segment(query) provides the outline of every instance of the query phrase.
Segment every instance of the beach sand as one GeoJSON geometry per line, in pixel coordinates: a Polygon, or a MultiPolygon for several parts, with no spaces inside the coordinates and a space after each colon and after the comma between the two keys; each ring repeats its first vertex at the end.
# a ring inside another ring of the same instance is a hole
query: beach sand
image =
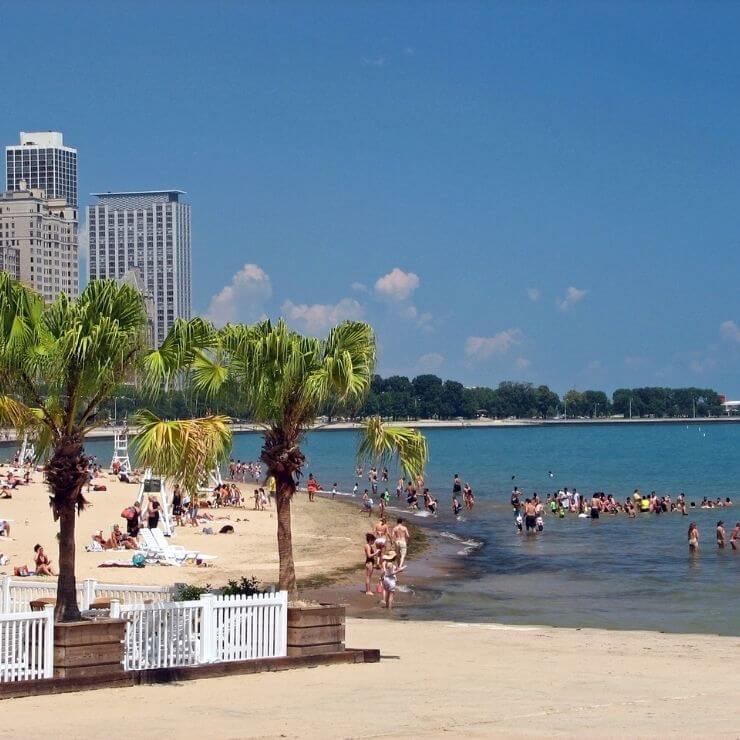
{"type": "Polygon", "coordinates": [[[383,658],[379,664],[338,666],[151,686],[2,701],[1,737],[48,738],[53,716],[55,738],[88,738],[110,733],[189,738],[206,735],[223,738],[270,737],[330,738],[647,737],[739,737],[740,684],[735,666],[740,639],[727,637],[461,624],[438,622],[406,622],[391,618],[387,620],[348,620],[348,645],[381,648],[383,658]]]}
{"type": "MultiPolygon", "coordinates": [[[[171,541],[188,549],[219,556],[212,567],[185,566],[181,567],[149,566],[142,568],[99,568],[99,564],[106,560],[131,561],[132,553],[128,551],[85,552],[94,531],[102,529],[106,538],[113,524],[118,523],[125,531],[125,522],[120,516],[122,509],[132,504],[138,493],[138,486],[104,478],[98,480],[108,486],[108,492],[91,492],[85,495],[92,505],[77,518],[77,579],[94,578],[101,582],[167,585],[177,582],[222,586],[230,579],[255,576],[265,584],[276,583],[278,563],[276,535],[277,518],[274,510],[254,511],[252,507],[254,485],[239,484],[247,502],[246,509],[228,508],[207,511],[215,517],[229,517],[202,524],[197,528],[179,527],[171,541]],[[217,532],[223,524],[231,524],[236,532],[231,535],[205,535],[200,532],[205,525],[217,532]]],[[[305,494],[297,494],[293,503],[293,541],[297,575],[299,579],[324,575],[353,565],[362,566],[364,534],[369,528],[368,517],[359,515],[358,509],[320,498],[310,504],[305,494]]],[[[33,568],[33,546],[41,542],[52,561],[52,566],[56,571],[58,562],[56,539],[58,524],[53,521],[46,485],[37,482],[17,489],[10,500],[0,499],[0,519],[11,519],[11,540],[0,536],[0,551],[11,559],[10,565],[0,567],[0,574],[13,574],[13,568],[22,565],[33,568]]],[[[36,472],[33,477],[39,482],[41,474],[36,472]]]]}

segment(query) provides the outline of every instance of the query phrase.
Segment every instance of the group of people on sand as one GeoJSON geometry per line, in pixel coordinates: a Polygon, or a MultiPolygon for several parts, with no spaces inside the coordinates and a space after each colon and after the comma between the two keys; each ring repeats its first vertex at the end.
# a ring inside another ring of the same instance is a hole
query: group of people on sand
{"type": "Polygon", "coordinates": [[[406,569],[406,558],[411,535],[403,519],[399,517],[394,527],[390,527],[385,518],[381,517],[376,523],[372,532],[366,533],[364,550],[365,564],[365,595],[373,595],[372,582],[374,571],[379,570],[379,578],[376,590],[382,595],[381,604],[388,609],[392,609],[396,590],[398,574],[406,569]]]}
{"type": "MultiPolygon", "coordinates": [[[[699,552],[699,530],[696,522],[691,522],[688,531],[688,539],[689,551],[693,554],[699,552]]],[[[719,549],[725,549],[727,540],[726,533],[723,520],[719,520],[716,525],[715,533],[716,535],[716,542],[719,549]]],[[[736,522],[730,536],[730,544],[733,551],[740,551],[740,522],[736,522]]]]}

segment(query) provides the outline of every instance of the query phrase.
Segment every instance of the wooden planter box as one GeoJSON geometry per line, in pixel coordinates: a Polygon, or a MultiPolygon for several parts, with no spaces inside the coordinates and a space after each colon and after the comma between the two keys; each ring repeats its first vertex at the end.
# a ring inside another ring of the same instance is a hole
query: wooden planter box
{"type": "Polygon", "coordinates": [[[124,655],[123,642],[127,621],[119,619],[101,619],[66,623],[56,623],[54,627],[54,678],[117,677],[124,672],[122,663],[124,655]]]}
{"type": "Polygon", "coordinates": [[[344,606],[332,605],[321,605],[305,607],[288,607],[287,648],[289,657],[295,657],[340,652],[345,650],[345,622],[346,610],[344,606]]]}

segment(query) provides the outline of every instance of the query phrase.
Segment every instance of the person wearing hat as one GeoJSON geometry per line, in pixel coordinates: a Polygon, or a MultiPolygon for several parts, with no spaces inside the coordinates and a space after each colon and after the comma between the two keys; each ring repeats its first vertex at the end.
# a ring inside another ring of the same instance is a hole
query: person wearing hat
{"type": "Polygon", "coordinates": [[[384,597],[383,605],[389,610],[393,608],[394,595],[397,585],[397,574],[404,570],[406,566],[397,567],[395,563],[396,553],[394,550],[390,550],[382,556],[382,582],[384,597]]]}

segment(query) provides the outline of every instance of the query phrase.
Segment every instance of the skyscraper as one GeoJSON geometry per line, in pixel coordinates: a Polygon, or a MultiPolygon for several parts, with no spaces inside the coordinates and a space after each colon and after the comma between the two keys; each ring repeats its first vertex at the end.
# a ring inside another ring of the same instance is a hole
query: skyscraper
{"type": "Polygon", "coordinates": [[[94,193],[99,202],[86,208],[89,239],[89,280],[108,278],[121,279],[131,268],[138,268],[145,289],[153,302],[153,337],[155,346],[160,345],[176,318],[191,318],[191,220],[190,205],[180,200],[184,191],[174,190],[94,193]]]}
{"type": "Polygon", "coordinates": [[[79,290],[79,272],[77,230],[77,212],[62,198],[48,198],[42,189],[29,188],[22,179],[15,190],[0,194],[0,267],[14,278],[31,286],[47,301],[52,301],[62,292],[71,297],[77,297],[79,290]]]}
{"type": "Polygon", "coordinates": [[[6,190],[17,191],[22,180],[26,182],[28,189],[42,189],[47,197],[52,199],[63,198],[70,207],[77,209],[77,149],[64,146],[62,132],[20,132],[20,145],[6,146],[6,190]]]}

